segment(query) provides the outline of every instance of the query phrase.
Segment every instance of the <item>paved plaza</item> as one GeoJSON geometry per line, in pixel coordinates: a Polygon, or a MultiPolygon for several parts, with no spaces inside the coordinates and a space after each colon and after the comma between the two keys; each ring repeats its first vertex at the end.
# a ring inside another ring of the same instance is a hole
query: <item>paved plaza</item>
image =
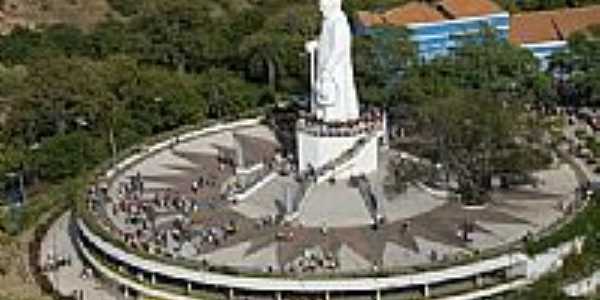
{"type": "MultiPolygon", "coordinates": [[[[218,197],[236,172],[232,169],[219,164],[218,158],[224,150],[234,151],[238,146],[234,134],[251,136],[261,143],[277,143],[274,135],[265,125],[234,131],[226,131],[183,142],[150,157],[121,174],[110,189],[112,199],[119,199],[118,182],[126,183],[136,176],[143,178],[144,190],[139,201],[154,202],[163,197],[193,201],[193,210],[178,209],[162,213],[157,209],[151,228],[158,237],[147,237],[148,241],[159,239],[165,252],[174,257],[262,272],[341,272],[366,271],[381,268],[407,267],[448,260],[469,252],[497,247],[520,239],[527,234],[534,233],[551,224],[563,215],[563,208],[574,200],[577,181],[571,168],[566,163],[534,174],[542,183],[536,187],[522,187],[492,194],[494,201],[481,208],[467,208],[454,201],[437,197],[418,187],[412,185],[403,193],[383,196],[383,192],[377,192],[381,198],[379,210],[386,222],[374,229],[372,214],[360,191],[347,180],[320,183],[314,186],[302,202],[299,216],[292,224],[282,225],[275,221],[288,194],[294,194],[298,189],[298,183],[292,175],[275,174],[241,201],[232,202],[218,197]],[[195,179],[203,175],[213,182],[198,193],[190,189],[195,179]],[[174,230],[172,226],[179,219],[190,219],[182,228],[174,230]],[[187,231],[186,238],[180,237],[179,230],[187,231]]],[[[119,210],[117,200],[106,205],[108,218],[124,232],[139,233],[140,225],[127,221],[128,213],[111,213],[119,210]]],[[[367,176],[376,191],[382,191],[387,174],[387,153],[381,152],[379,172],[367,176]]]]}

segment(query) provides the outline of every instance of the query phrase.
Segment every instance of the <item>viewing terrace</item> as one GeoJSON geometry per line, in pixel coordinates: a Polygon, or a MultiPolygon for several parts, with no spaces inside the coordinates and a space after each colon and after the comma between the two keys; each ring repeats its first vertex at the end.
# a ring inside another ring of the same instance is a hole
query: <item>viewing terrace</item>
{"type": "Polygon", "coordinates": [[[383,152],[378,173],[366,175],[361,184],[353,186],[349,180],[327,181],[314,185],[300,207],[301,215],[291,223],[282,218],[286,196],[302,188],[293,165],[277,155],[277,151],[246,151],[244,160],[265,166],[257,178],[267,178],[262,174],[271,174],[268,180],[250,180],[245,183],[254,191],[241,201],[228,201],[228,192],[238,183],[235,169],[239,164],[236,148],[240,144],[236,134],[277,149],[277,141],[269,128],[254,121],[193,134],[162,143],[162,147],[151,147],[126,164],[119,164],[118,172],[108,171],[107,185],[99,183],[90,189],[86,206],[82,207],[78,224],[83,252],[96,267],[109,266],[112,275],[143,284],[146,293],[167,286],[181,295],[194,295],[194,291],[215,291],[229,295],[250,295],[264,297],[310,294],[331,297],[345,295],[385,297],[389,295],[447,295],[450,290],[467,291],[474,288],[509,283],[524,277],[526,260],[520,253],[503,257],[501,253],[519,253],[512,250],[527,236],[543,230],[567,214],[576,203],[572,192],[577,183],[574,173],[566,164],[558,163],[556,168],[536,173],[545,183],[536,188],[523,187],[511,192],[499,191],[492,196],[497,200],[474,211],[448,199],[440,198],[415,185],[400,193],[386,188],[395,177],[386,167],[390,160],[402,156],[392,151],[383,152]],[[386,220],[374,228],[374,220],[386,220]]]}

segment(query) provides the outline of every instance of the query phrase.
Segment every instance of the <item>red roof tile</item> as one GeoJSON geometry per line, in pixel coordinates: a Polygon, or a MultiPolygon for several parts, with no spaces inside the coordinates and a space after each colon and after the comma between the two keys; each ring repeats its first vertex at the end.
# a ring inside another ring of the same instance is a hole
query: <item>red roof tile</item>
{"type": "Polygon", "coordinates": [[[581,8],[536,12],[514,15],[511,19],[509,40],[514,44],[535,43],[550,41],[557,41],[566,39],[575,32],[583,30],[592,25],[600,25],[600,5],[581,8]]]}
{"type": "Polygon", "coordinates": [[[442,21],[446,19],[441,13],[429,5],[421,2],[410,2],[404,5],[387,11],[382,16],[386,24],[397,26],[405,25],[411,23],[421,23],[442,21]]]}
{"type": "Polygon", "coordinates": [[[503,11],[501,7],[492,0],[442,0],[437,4],[442,10],[452,18],[458,18],[489,15],[490,14],[499,13],[503,11]]]}
{"type": "Polygon", "coordinates": [[[509,41],[515,44],[534,43],[538,42],[560,40],[561,38],[560,34],[553,19],[552,14],[548,13],[526,13],[528,14],[516,15],[511,18],[510,24],[509,41]]]}
{"type": "Polygon", "coordinates": [[[360,23],[364,26],[371,27],[371,26],[382,25],[384,22],[383,18],[378,14],[369,12],[367,11],[359,11],[357,14],[357,18],[360,23]]]}
{"type": "Polygon", "coordinates": [[[567,37],[574,33],[585,29],[590,26],[600,24],[600,5],[595,6],[591,6],[583,8],[571,9],[559,11],[556,15],[555,18],[556,23],[561,33],[565,37],[567,37]]]}

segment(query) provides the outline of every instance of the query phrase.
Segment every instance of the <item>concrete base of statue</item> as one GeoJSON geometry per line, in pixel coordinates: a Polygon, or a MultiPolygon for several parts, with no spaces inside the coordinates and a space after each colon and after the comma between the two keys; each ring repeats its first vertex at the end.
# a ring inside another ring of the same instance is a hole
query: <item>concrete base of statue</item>
{"type": "Polygon", "coordinates": [[[371,122],[368,126],[360,128],[353,128],[337,127],[332,130],[325,125],[307,126],[298,126],[297,133],[298,168],[300,173],[309,172],[311,168],[317,172],[317,182],[322,182],[331,179],[346,179],[352,176],[372,173],[378,169],[378,154],[380,141],[384,134],[381,122],[371,122]]]}

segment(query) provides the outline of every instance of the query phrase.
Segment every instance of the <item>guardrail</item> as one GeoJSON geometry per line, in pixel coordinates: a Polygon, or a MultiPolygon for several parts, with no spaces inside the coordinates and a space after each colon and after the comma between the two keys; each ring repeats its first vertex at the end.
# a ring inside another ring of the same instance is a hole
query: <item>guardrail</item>
{"type": "MultiPolygon", "coordinates": [[[[147,258],[177,266],[195,269],[202,268],[209,268],[214,271],[241,276],[249,276],[288,277],[290,274],[274,273],[266,273],[262,271],[250,272],[246,270],[240,270],[225,266],[207,266],[199,262],[182,259],[172,259],[129,248],[123,241],[116,237],[118,232],[116,227],[108,219],[104,220],[99,215],[93,215],[83,201],[78,201],[77,212],[80,217],[90,228],[95,233],[101,236],[108,241],[131,253],[147,258]]],[[[515,249],[514,244],[507,247],[496,248],[491,251],[483,251],[476,254],[445,261],[431,263],[426,265],[411,267],[385,268],[375,272],[369,270],[341,273],[312,275],[306,273],[303,277],[321,278],[325,279],[329,278],[386,277],[401,274],[410,274],[441,269],[473,262],[482,259],[494,257],[515,249]]],[[[135,155],[126,160],[127,164],[123,163],[104,173],[113,176],[108,178],[109,185],[119,173],[124,171],[130,166],[152,155],[158,151],[169,147],[169,142],[174,142],[178,136],[180,142],[202,136],[202,134],[187,134],[183,139],[179,131],[168,139],[150,147],[146,147],[146,152],[134,151],[135,155]]],[[[205,134],[212,134],[221,130],[229,130],[233,125],[225,126],[219,122],[209,128],[197,129],[205,134]]],[[[364,139],[361,143],[357,142],[352,148],[359,148],[365,143],[364,139]]],[[[139,149],[140,145],[131,147],[133,151],[139,149]]],[[[250,125],[243,122],[236,122],[237,125],[243,124],[250,125]]],[[[259,120],[255,119],[253,124],[257,125],[259,120]]],[[[338,161],[346,162],[345,158],[338,161]]]]}
{"type": "Polygon", "coordinates": [[[341,278],[324,280],[320,279],[302,279],[255,277],[243,277],[231,275],[214,273],[196,269],[188,269],[159,262],[128,253],[94,235],[80,219],[77,223],[79,227],[81,236],[90,243],[104,255],[112,258],[113,260],[146,272],[150,274],[160,274],[169,278],[204,285],[255,291],[317,292],[334,291],[372,291],[407,288],[408,287],[430,285],[463,278],[467,278],[481,274],[514,267],[526,263],[528,259],[523,253],[513,253],[490,259],[476,262],[443,270],[425,272],[409,275],[400,275],[385,277],[373,277],[341,278]]]}
{"type": "MultiPolygon", "coordinates": [[[[85,205],[83,201],[78,201],[78,215],[89,227],[91,231],[120,248],[144,258],[150,259],[176,266],[180,266],[193,269],[203,268],[218,272],[240,276],[256,277],[256,276],[277,278],[275,277],[288,277],[288,274],[277,273],[253,272],[246,270],[240,270],[224,266],[209,266],[196,262],[189,261],[181,259],[171,259],[154,255],[141,251],[132,249],[123,242],[110,233],[110,222],[103,225],[98,224],[98,216],[92,215],[85,205]]],[[[308,275],[302,275],[306,277],[323,279],[334,278],[381,277],[387,277],[404,274],[412,274],[420,272],[428,272],[470,263],[499,256],[508,252],[522,249],[522,243],[519,241],[496,248],[481,251],[454,259],[420,266],[391,268],[382,269],[377,272],[370,270],[366,270],[354,272],[330,274],[308,275]]],[[[159,146],[155,145],[146,148],[145,152],[135,156],[138,160],[128,159],[129,164],[119,164],[120,168],[116,171],[124,171],[128,166],[153,154],[169,146],[169,141],[172,142],[178,140],[174,137],[179,137],[179,142],[199,137],[201,134],[190,134],[186,135],[180,129],[177,133],[163,136],[167,136],[167,140],[162,140],[159,146]]],[[[197,126],[191,126],[188,130],[205,130],[208,128],[200,128],[197,126]]],[[[205,124],[211,124],[217,126],[223,126],[223,124],[218,122],[209,122],[205,124]]],[[[214,131],[210,131],[204,131],[205,135],[214,131]]],[[[131,148],[139,151],[139,146],[131,148]]],[[[115,176],[117,172],[110,173],[106,172],[115,176]]],[[[154,138],[150,140],[156,141],[160,139],[154,138]]],[[[115,178],[109,178],[110,181],[115,178]]]]}

